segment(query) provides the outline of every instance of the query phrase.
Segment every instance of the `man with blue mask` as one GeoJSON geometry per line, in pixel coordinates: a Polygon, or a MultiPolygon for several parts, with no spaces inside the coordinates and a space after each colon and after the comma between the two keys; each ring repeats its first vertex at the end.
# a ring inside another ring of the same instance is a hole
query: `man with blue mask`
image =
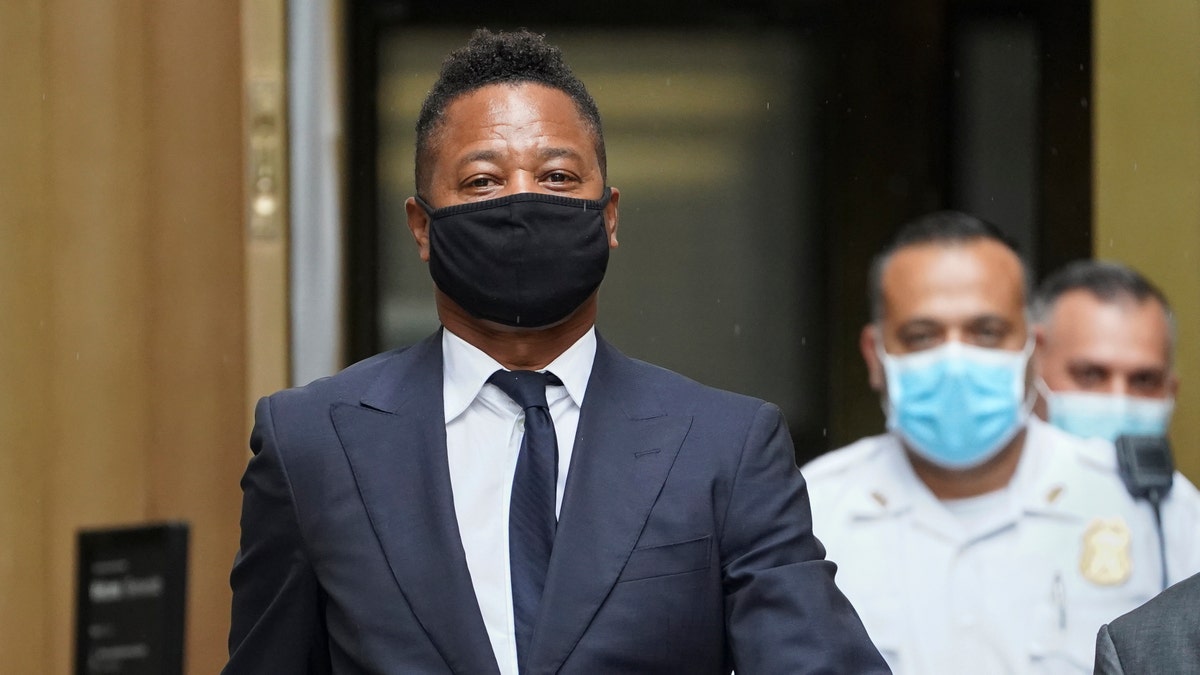
{"type": "MultiPolygon", "coordinates": [[[[862,330],[860,344],[872,388],[879,392],[888,431],[829,453],[804,467],[814,511],[814,530],[839,566],[838,583],[859,611],[871,637],[896,673],[1091,673],[1096,631],[1103,623],[1140,604],[1161,590],[1161,561],[1150,507],[1131,498],[1116,470],[1115,451],[1109,442],[1077,438],[1039,420],[1032,412],[1037,393],[1031,362],[1036,333],[1026,313],[1027,271],[1015,248],[997,228],[964,213],[938,212],[908,222],[872,264],[870,278],[872,321],[862,330]]],[[[1162,507],[1168,538],[1179,543],[1169,551],[1171,577],[1178,580],[1200,570],[1200,500],[1191,484],[1177,485],[1162,507]]]]}
{"type": "Polygon", "coordinates": [[[1085,260],[1072,263],[1043,281],[1034,298],[1033,307],[1038,329],[1037,366],[1040,392],[1044,401],[1038,412],[1054,425],[1079,436],[1097,436],[1113,442],[1121,434],[1166,436],[1179,382],[1173,367],[1174,318],[1163,293],[1134,269],[1112,262],[1085,260]]]}

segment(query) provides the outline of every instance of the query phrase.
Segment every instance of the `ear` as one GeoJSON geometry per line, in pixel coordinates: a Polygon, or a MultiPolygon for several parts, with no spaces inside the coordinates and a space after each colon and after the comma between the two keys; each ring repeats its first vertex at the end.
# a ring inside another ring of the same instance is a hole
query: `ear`
{"type": "Polygon", "coordinates": [[[617,239],[618,219],[618,206],[620,194],[619,190],[614,187],[610,188],[611,195],[610,199],[604,210],[604,219],[609,241],[609,245],[611,249],[617,248],[619,244],[617,239]]]}
{"type": "Polygon", "coordinates": [[[416,201],[414,197],[409,197],[405,202],[405,207],[408,226],[417,245],[419,255],[422,261],[428,262],[430,257],[429,234],[429,216],[424,209],[416,201]]]}
{"type": "Polygon", "coordinates": [[[868,380],[871,387],[874,391],[880,392],[884,390],[885,384],[884,372],[876,348],[876,344],[879,337],[875,324],[869,323],[862,328],[859,342],[860,350],[868,371],[868,380]]]}
{"type": "Polygon", "coordinates": [[[1170,397],[1177,398],[1180,383],[1180,379],[1177,373],[1173,369],[1169,376],[1167,386],[1167,391],[1170,397]]]}

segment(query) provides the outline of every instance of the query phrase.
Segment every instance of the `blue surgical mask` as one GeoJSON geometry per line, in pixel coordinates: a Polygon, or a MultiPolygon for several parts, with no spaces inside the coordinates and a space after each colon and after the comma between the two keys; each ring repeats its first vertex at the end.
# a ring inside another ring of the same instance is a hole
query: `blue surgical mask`
{"type": "Polygon", "coordinates": [[[1172,398],[1156,399],[1118,395],[1077,392],[1052,392],[1039,381],[1039,386],[1047,403],[1047,416],[1050,423],[1074,435],[1086,438],[1097,437],[1113,442],[1120,435],[1166,436],[1175,403],[1172,398]]]}
{"type": "Polygon", "coordinates": [[[887,398],[885,405],[888,429],[902,438],[910,449],[934,464],[951,469],[964,469],[978,466],[997,455],[1025,425],[1032,404],[1026,395],[1026,371],[1032,345],[1030,340],[1024,349],[1017,352],[977,347],[957,342],[948,342],[935,348],[902,356],[892,356],[878,349],[887,379],[887,398]]]}

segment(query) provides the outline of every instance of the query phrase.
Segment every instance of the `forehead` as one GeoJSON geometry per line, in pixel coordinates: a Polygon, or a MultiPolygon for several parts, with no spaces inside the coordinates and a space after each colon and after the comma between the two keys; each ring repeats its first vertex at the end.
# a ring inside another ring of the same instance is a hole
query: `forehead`
{"type": "Polygon", "coordinates": [[[493,83],[459,95],[448,104],[431,138],[432,159],[436,162],[463,151],[469,146],[488,145],[504,145],[520,151],[535,143],[552,143],[576,146],[592,160],[596,161],[593,130],[570,96],[561,90],[536,83],[493,83]]]}
{"type": "Polygon", "coordinates": [[[1066,358],[1083,359],[1112,365],[1135,364],[1165,366],[1169,359],[1169,326],[1167,316],[1161,304],[1151,297],[1141,302],[1131,297],[1119,297],[1109,301],[1102,300],[1086,290],[1077,289],[1063,293],[1055,303],[1045,329],[1046,339],[1053,350],[1066,358]]]}
{"type": "Polygon", "coordinates": [[[941,242],[917,244],[901,248],[893,253],[884,268],[881,281],[883,293],[885,320],[897,323],[918,318],[956,324],[986,314],[1002,316],[1017,322],[1022,316],[1024,308],[1023,278],[1020,259],[1003,244],[987,239],[965,242],[941,242]]]}

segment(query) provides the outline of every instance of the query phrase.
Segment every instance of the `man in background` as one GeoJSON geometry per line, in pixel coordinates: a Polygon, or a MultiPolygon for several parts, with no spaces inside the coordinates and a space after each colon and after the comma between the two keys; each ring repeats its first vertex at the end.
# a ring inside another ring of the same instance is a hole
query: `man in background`
{"type": "Polygon", "coordinates": [[[1084,260],[1071,263],[1042,282],[1033,301],[1033,314],[1038,327],[1037,363],[1044,402],[1043,418],[1070,433],[1084,437],[1097,436],[1113,442],[1121,434],[1166,436],[1179,383],[1173,364],[1175,330],[1172,312],[1163,293],[1134,269],[1112,262],[1084,260]]]}
{"type": "MultiPolygon", "coordinates": [[[[827,454],[804,467],[814,511],[814,530],[839,566],[839,584],[858,610],[872,638],[896,673],[1086,673],[1092,671],[1095,633],[1101,624],[1141,604],[1161,590],[1159,552],[1151,509],[1131,497],[1117,474],[1114,447],[1105,441],[1080,439],[1042,422],[1030,413],[1036,395],[1029,363],[1035,336],[1026,314],[1027,270],[1013,245],[992,226],[966,214],[940,211],[907,223],[871,266],[870,280],[872,320],[861,332],[860,344],[872,387],[880,393],[889,431],[827,454]]],[[[1171,544],[1172,573],[1177,580],[1200,569],[1200,496],[1185,480],[1165,499],[1163,514],[1171,544]]]]}

